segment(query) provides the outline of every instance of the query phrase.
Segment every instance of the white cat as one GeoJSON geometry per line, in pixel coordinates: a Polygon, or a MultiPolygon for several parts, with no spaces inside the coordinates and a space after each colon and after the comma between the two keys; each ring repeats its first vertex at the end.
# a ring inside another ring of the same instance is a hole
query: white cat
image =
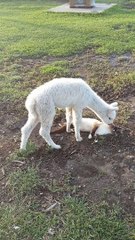
{"type": "MultiPolygon", "coordinates": [[[[88,138],[91,139],[93,136],[102,135],[112,134],[116,129],[116,127],[112,124],[109,125],[96,119],[92,118],[82,118],[81,121],[80,127],[80,131],[85,132],[89,132],[89,134],[88,138]]],[[[68,125],[64,124],[62,124],[64,125],[59,128],[50,132],[53,134],[59,134],[66,131],[67,127],[66,126],[68,125]]],[[[72,130],[71,128],[70,131],[72,130]]]]}
{"type": "Polygon", "coordinates": [[[112,124],[116,116],[116,112],[118,109],[117,103],[108,104],[95,93],[86,82],[81,79],[73,78],[57,78],[59,79],[54,79],[37,88],[31,92],[28,96],[26,100],[25,106],[28,111],[28,119],[23,128],[22,126],[21,132],[22,132],[20,149],[26,149],[27,142],[30,135],[32,131],[40,121],[41,125],[39,133],[51,147],[56,149],[60,149],[61,147],[60,145],[56,145],[51,138],[50,134],[50,130],[52,125],[55,114],[55,107],[62,108],[66,108],[67,127],[67,131],[69,131],[69,127],[71,124],[70,113],[70,109],[72,109],[73,119],[75,131],[75,135],[76,141],[81,141],[82,139],[80,135],[80,127],[82,116],[82,110],[87,107],[97,114],[99,118],[107,124],[112,124]]]}
{"type": "Polygon", "coordinates": [[[94,136],[101,135],[105,135],[114,133],[113,132],[114,126],[111,124],[109,125],[96,119],[88,118],[82,118],[80,128],[81,131],[86,132],[90,132],[89,136],[87,137],[90,139],[94,136]]]}

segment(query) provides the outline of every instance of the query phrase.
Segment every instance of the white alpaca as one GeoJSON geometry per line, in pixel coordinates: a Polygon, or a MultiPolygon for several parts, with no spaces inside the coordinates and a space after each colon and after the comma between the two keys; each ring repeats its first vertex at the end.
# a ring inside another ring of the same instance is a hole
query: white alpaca
{"type": "Polygon", "coordinates": [[[54,79],[37,88],[30,93],[26,100],[25,106],[28,111],[28,119],[23,128],[22,126],[21,132],[22,132],[20,149],[26,149],[27,142],[30,135],[32,131],[40,121],[41,125],[39,133],[51,147],[56,149],[60,149],[61,147],[60,145],[56,145],[51,138],[50,134],[50,130],[52,125],[55,114],[55,107],[62,108],[66,108],[67,131],[70,131],[70,127],[72,120],[70,114],[70,109],[72,109],[74,126],[75,130],[75,135],[76,141],[81,141],[82,139],[80,135],[80,125],[82,117],[82,110],[86,107],[90,108],[94,112],[98,115],[99,118],[107,124],[112,124],[116,116],[116,111],[118,110],[117,103],[108,104],[95,93],[89,86],[86,82],[81,79],[67,78],[61,78],[57,79],[54,79]]]}

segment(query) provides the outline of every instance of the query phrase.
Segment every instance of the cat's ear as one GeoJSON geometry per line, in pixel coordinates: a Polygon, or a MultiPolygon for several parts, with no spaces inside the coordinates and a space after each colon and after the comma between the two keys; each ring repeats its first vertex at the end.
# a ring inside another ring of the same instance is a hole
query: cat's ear
{"type": "Polygon", "coordinates": [[[118,108],[118,103],[116,102],[114,102],[110,104],[112,110],[118,111],[119,107],[118,108]]]}

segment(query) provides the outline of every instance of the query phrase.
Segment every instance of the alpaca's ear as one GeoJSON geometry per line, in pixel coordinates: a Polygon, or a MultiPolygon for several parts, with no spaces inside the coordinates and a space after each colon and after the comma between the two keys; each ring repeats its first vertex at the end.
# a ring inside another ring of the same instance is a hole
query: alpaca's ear
{"type": "Polygon", "coordinates": [[[112,105],[110,109],[108,109],[107,114],[108,116],[112,115],[114,111],[118,111],[119,108],[117,107],[112,107],[112,105]]]}
{"type": "Polygon", "coordinates": [[[119,107],[112,107],[112,110],[117,111],[119,110],[119,107]]]}
{"type": "Polygon", "coordinates": [[[119,107],[118,108],[118,103],[116,102],[114,102],[109,105],[111,105],[111,109],[117,111],[118,111],[119,107]]]}
{"type": "Polygon", "coordinates": [[[114,102],[110,104],[111,106],[116,107],[118,106],[118,103],[116,102],[114,102]]]}

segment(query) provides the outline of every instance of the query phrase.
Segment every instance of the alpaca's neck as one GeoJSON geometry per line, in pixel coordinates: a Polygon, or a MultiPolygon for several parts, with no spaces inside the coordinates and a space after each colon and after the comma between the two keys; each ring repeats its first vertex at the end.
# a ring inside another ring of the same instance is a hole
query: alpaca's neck
{"type": "Polygon", "coordinates": [[[88,107],[92,110],[101,118],[102,118],[102,113],[106,113],[105,112],[108,108],[108,104],[100,97],[91,89],[93,91],[90,91],[89,98],[90,101],[89,102],[88,107]]]}

